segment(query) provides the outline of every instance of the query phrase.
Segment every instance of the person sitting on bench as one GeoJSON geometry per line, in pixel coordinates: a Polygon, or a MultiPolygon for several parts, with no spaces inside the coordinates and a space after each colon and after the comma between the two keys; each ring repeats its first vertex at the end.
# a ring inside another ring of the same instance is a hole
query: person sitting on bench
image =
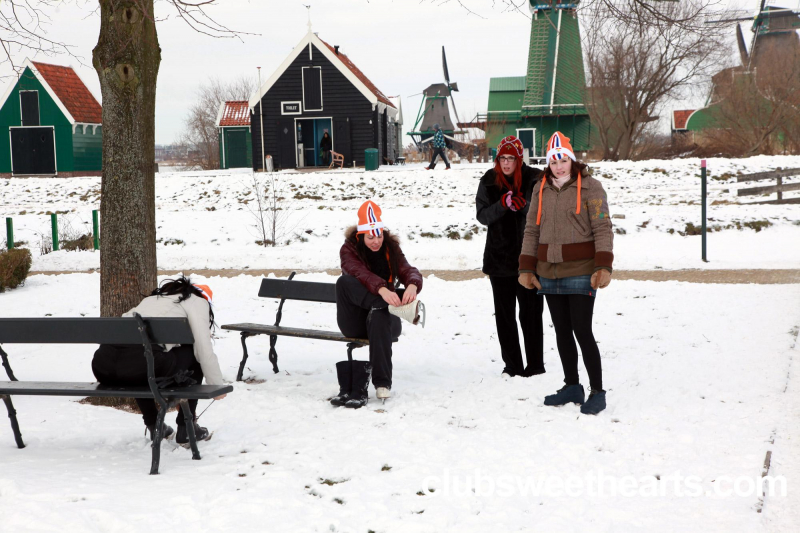
{"type": "Polygon", "coordinates": [[[350,337],[369,339],[370,363],[358,361],[337,363],[337,375],[341,392],[331,400],[331,404],[357,408],[367,404],[370,373],[379,400],[389,399],[392,385],[392,343],[401,333],[401,318],[417,325],[422,311],[424,327],[424,305],[416,299],[422,288],[422,277],[419,271],[408,263],[399,245],[398,239],[387,230],[381,220],[381,209],[373,201],[366,201],[358,211],[358,226],[347,228],[345,242],[340,250],[342,275],[336,283],[337,323],[343,335],[350,337]],[[401,282],[405,289],[396,288],[401,282]]]}
{"type": "MultiPolygon", "coordinates": [[[[167,279],[138,305],[121,316],[133,316],[134,311],[144,317],[187,317],[195,341],[193,345],[153,345],[155,376],[178,386],[187,386],[201,383],[205,376],[206,384],[223,385],[222,373],[211,343],[211,330],[214,326],[214,314],[211,306],[212,292],[208,286],[192,284],[189,278],[182,276],[175,280],[167,279]]],[[[117,345],[101,344],[93,356],[92,367],[94,375],[101,384],[113,386],[136,386],[147,385],[147,368],[143,345],[117,345]]],[[[154,399],[135,399],[142,413],[145,425],[153,440],[158,411],[154,399]]],[[[188,404],[195,419],[194,428],[197,441],[208,440],[211,435],[206,428],[198,426],[196,422],[196,412],[197,400],[189,400],[188,404]]],[[[188,445],[189,439],[183,414],[179,410],[176,422],[178,426],[176,441],[182,445],[188,445]]],[[[174,435],[174,429],[165,424],[164,438],[171,439],[174,435]]],[[[225,394],[214,399],[222,400],[225,394]]]]}

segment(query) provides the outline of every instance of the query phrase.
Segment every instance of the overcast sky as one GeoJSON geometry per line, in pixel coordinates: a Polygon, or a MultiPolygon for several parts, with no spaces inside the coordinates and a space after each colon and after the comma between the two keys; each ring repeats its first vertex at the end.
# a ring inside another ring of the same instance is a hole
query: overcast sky
{"type": "MultiPolygon", "coordinates": [[[[506,9],[500,0],[460,0],[472,13],[454,0],[221,0],[207,10],[216,20],[232,29],[256,35],[242,35],[240,39],[212,38],[194,31],[175,16],[174,10],[166,0],[156,0],[157,27],[162,56],[158,82],[156,113],[156,143],[169,144],[178,138],[197,87],[213,76],[223,80],[246,75],[256,79],[258,66],[262,66],[262,82],[279,66],[307,31],[307,10],[303,4],[310,4],[313,29],[325,41],[340,48],[386,95],[402,97],[406,130],[413,123],[421,101],[420,92],[430,84],[443,81],[440,46],[446,46],[450,80],[457,82],[461,91],[454,94],[460,120],[467,120],[486,110],[490,77],[525,75],[530,27],[529,13],[506,9]]],[[[96,97],[100,100],[100,88],[96,73],[91,66],[91,52],[97,41],[100,21],[94,0],[73,0],[48,10],[52,20],[46,28],[49,38],[73,45],[76,57],[38,55],[33,60],[73,66],[96,97]]],[[[760,0],[720,0],[732,7],[743,7],[755,12],[760,0]]],[[[773,0],[770,5],[797,8],[800,0],[773,0]]],[[[3,86],[11,82],[9,65],[1,65],[0,71],[3,86]]],[[[697,96],[690,103],[702,104],[703,96],[697,96]]],[[[18,53],[17,63],[24,61],[26,53],[18,53]]]]}

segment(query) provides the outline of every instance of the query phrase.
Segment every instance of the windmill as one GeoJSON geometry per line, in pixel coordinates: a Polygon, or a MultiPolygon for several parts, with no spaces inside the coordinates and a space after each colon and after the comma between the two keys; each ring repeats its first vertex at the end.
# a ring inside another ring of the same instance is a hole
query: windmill
{"type": "Polygon", "coordinates": [[[408,133],[418,146],[431,140],[434,134],[433,125],[438,123],[445,136],[455,141],[453,136],[460,133],[456,128],[451,118],[450,109],[451,104],[458,123],[459,119],[452,93],[459,90],[456,82],[451,82],[448,69],[444,45],[442,51],[442,64],[445,83],[435,83],[426,88],[422,93],[423,97],[413,129],[408,133]]]}
{"type": "Polygon", "coordinates": [[[766,48],[765,41],[774,43],[774,46],[788,46],[794,48],[798,46],[798,40],[796,32],[800,27],[800,12],[787,8],[782,8],[771,6],[766,6],[766,0],[761,0],[760,7],[754,17],[739,17],[709,21],[708,24],[718,24],[736,22],[737,41],[742,67],[748,70],[757,67],[762,50],[766,48]],[[753,34],[748,52],[740,22],[752,21],[751,30],[753,34]]]}
{"type": "Polygon", "coordinates": [[[708,24],[717,24],[736,23],[736,36],[741,65],[723,70],[712,77],[712,89],[709,97],[708,104],[713,104],[723,99],[726,91],[735,75],[751,73],[757,71],[759,64],[767,59],[768,54],[778,51],[782,54],[795,54],[795,57],[800,57],[800,39],[796,33],[800,26],[800,12],[790,9],[765,5],[767,0],[761,0],[759,9],[753,17],[736,17],[707,21],[708,24]],[[752,21],[751,30],[753,34],[749,48],[746,45],[741,23],[752,21]]]}

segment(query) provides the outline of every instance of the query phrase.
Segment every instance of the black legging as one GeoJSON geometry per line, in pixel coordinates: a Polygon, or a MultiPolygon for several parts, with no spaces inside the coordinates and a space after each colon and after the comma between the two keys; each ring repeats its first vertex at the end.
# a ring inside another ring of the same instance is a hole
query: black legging
{"type": "MultiPolygon", "coordinates": [[[[92,370],[99,383],[112,386],[148,386],[147,366],[143,345],[117,345],[101,344],[95,353],[92,363],[92,370]]],[[[159,346],[153,346],[154,372],[156,378],[173,376],[182,371],[192,371],[191,378],[201,385],[203,378],[203,373],[200,365],[194,357],[193,345],[180,345],[165,353],[159,346]]],[[[154,426],[157,419],[158,411],[154,400],[137,398],[136,402],[142,413],[145,425],[154,426]]],[[[189,400],[188,403],[193,416],[196,415],[197,400],[189,400]]],[[[176,422],[180,426],[185,425],[185,418],[179,409],[176,422]]]]}
{"type": "MultiPolygon", "coordinates": [[[[372,369],[372,382],[375,387],[392,388],[392,342],[399,337],[402,327],[399,317],[389,314],[388,305],[382,297],[371,293],[354,276],[341,276],[336,283],[337,322],[341,332],[348,337],[369,339],[369,352],[372,369]]],[[[403,291],[399,290],[398,295],[402,298],[403,291]]]]}
{"type": "Polygon", "coordinates": [[[580,346],[585,367],[589,377],[590,385],[593,390],[602,390],[602,370],[600,354],[592,330],[593,309],[595,298],[587,295],[556,295],[546,294],[546,298],[556,335],[557,345],[565,376],[565,385],[572,385],[579,384],[578,365],[578,355],[575,338],[580,346]]]}
{"type": "Polygon", "coordinates": [[[542,323],[543,299],[536,289],[529,290],[520,285],[516,276],[490,276],[493,295],[497,332],[502,356],[505,366],[504,371],[513,376],[518,375],[544,373],[543,354],[543,330],[542,323]],[[520,346],[516,314],[517,302],[519,306],[519,320],[522,330],[528,367],[524,368],[520,346]]]}

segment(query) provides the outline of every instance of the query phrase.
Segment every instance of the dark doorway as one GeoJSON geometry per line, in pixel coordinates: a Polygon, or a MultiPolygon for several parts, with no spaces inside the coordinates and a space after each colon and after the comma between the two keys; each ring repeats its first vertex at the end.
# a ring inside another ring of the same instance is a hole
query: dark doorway
{"type": "Polygon", "coordinates": [[[38,91],[20,91],[21,119],[21,126],[40,126],[38,91]]]}
{"type": "Polygon", "coordinates": [[[344,165],[347,166],[351,164],[352,160],[351,147],[350,124],[349,118],[334,120],[334,133],[335,145],[334,150],[338,153],[342,154],[344,158],[344,165]]]}
{"type": "Polygon", "coordinates": [[[291,118],[280,118],[277,124],[277,134],[279,155],[278,166],[283,169],[294,168],[296,165],[296,151],[294,125],[294,120],[291,118]]]}
{"type": "Polygon", "coordinates": [[[54,132],[53,127],[10,127],[11,139],[12,175],[56,175],[54,132]]]}

